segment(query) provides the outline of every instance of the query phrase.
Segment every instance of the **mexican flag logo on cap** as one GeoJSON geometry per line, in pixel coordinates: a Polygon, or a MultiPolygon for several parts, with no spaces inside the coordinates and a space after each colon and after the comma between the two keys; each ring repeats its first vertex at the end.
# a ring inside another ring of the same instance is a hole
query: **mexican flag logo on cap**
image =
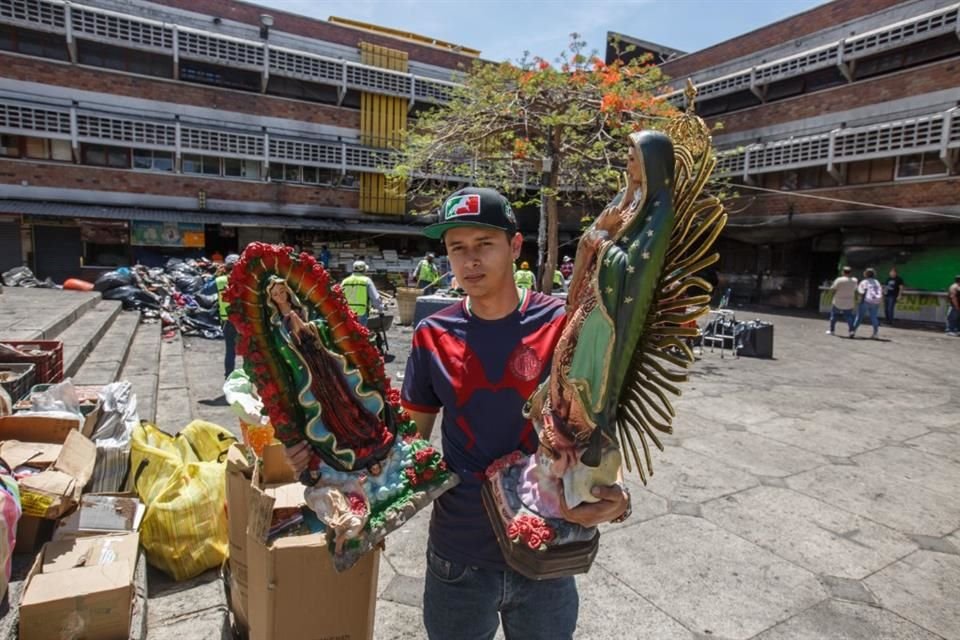
{"type": "Polygon", "coordinates": [[[476,194],[466,194],[451,197],[444,203],[444,219],[449,220],[460,216],[479,215],[481,202],[480,195],[476,194]]]}

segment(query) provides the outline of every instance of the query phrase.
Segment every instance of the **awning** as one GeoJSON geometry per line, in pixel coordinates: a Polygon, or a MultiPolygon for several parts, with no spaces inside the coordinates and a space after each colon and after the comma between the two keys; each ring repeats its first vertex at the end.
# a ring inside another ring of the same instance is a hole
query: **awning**
{"type": "Polygon", "coordinates": [[[0,215],[7,214],[43,217],[59,217],[93,219],[132,220],[163,222],[187,222],[233,226],[251,226],[273,228],[334,231],[355,233],[421,236],[424,224],[383,222],[378,220],[337,220],[285,214],[252,214],[208,211],[146,208],[39,201],[13,200],[0,200],[0,215]]]}

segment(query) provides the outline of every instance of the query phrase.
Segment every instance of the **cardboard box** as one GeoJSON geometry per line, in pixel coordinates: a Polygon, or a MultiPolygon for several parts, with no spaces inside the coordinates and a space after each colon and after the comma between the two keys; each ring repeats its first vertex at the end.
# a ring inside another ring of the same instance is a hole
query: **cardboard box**
{"type": "Polygon", "coordinates": [[[51,638],[77,637],[87,640],[126,640],[129,636],[135,588],[134,583],[139,542],[137,533],[103,536],[47,543],[38,556],[24,583],[20,612],[20,640],[47,640],[51,638]]]}
{"type": "Polygon", "coordinates": [[[35,551],[37,547],[50,540],[55,526],[55,521],[28,515],[22,515],[17,524],[16,543],[14,551],[17,553],[31,553],[35,551]]]}
{"type": "MultiPolygon", "coordinates": [[[[25,477],[19,481],[23,514],[48,519],[56,519],[78,504],[84,487],[92,475],[96,460],[96,445],[77,430],[72,430],[67,433],[66,438],[53,464],[37,474],[25,477]]],[[[32,452],[46,451],[40,447],[33,449],[27,443],[15,449],[21,454],[20,458],[7,458],[8,464],[14,469],[29,462],[33,456],[32,452]]]]}
{"type": "Polygon", "coordinates": [[[334,568],[324,534],[281,537],[268,542],[268,535],[275,508],[287,508],[302,500],[302,488],[293,483],[293,471],[286,462],[281,446],[266,447],[261,470],[248,465],[239,446],[234,445],[227,457],[227,489],[232,581],[238,587],[231,592],[231,605],[238,621],[245,620],[251,640],[286,638],[302,640],[361,640],[373,637],[380,551],[368,553],[350,570],[338,574],[334,568]],[[241,573],[244,577],[241,595],[241,573]]]}
{"type": "Polygon", "coordinates": [[[114,533],[129,533],[138,531],[145,511],[145,505],[133,494],[87,494],[82,496],[77,509],[56,522],[56,527],[53,533],[53,540],[68,540],[82,537],[99,536],[114,533]]]}

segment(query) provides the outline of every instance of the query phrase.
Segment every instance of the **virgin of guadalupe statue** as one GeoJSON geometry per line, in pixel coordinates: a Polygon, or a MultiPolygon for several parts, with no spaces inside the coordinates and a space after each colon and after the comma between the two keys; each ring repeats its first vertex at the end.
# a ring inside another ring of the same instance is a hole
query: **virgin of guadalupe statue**
{"type": "Polygon", "coordinates": [[[694,274],[719,259],[717,254],[708,254],[727,219],[716,197],[700,195],[715,163],[704,128],[685,124],[668,134],[646,130],[629,135],[626,185],[581,237],[567,300],[567,322],[554,353],[550,376],[531,397],[523,410],[540,434],[537,454],[527,457],[514,453],[494,462],[488,469],[483,498],[508,564],[535,580],[587,571],[595,554],[599,533],[564,519],[582,502],[595,502],[591,487],[622,482],[621,463],[631,470],[634,462],[645,483],[644,462],[652,474],[649,442],[662,449],[657,432],[670,433],[674,411],[665,393],[680,394],[674,383],[686,379],[685,369],[693,363],[693,354],[682,338],[695,336],[698,330],[685,325],[708,311],[709,296],[691,296],[686,292],[695,285],[709,292],[710,285],[694,274]],[[691,145],[681,131],[706,136],[707,144],[691,145]]]}
{"type": "Polygon", "coordinates": [[[249,379],[253,382],[278,440],[288,447],[308,442],[310,454],[308,469],[301,478],[305,485],[304,501],[317,517],[302,524],[312,533],[324,533],[336,570],[345,570],[426,505],[459,481],[433,446],[417,436],[415,423],[404,410],[367,329],[360,325],[334,281],[312,255],[294,252],[287,246],[250,243],[232,271],[225,297],[229,304],[230,318],[238,330],[237,348],[249,379]]]}
{"type": "Polygon", "coordinates": [[[344,356],[326,348],[324,338],[326,323],[321,320],[310,320],[306,310],[285,280],[275,276],[268,280],[266,287],[271,327],[298,366],[302,381],[298,390],[298,399],[306,417],[304,432],[307,439],[318,445],[317,450],[327,464],[339,469],[355,469],[377,464],[389,449],[393,440],[392,411],[384,411],[385,403],[380,390],[368,388],[359,371],[351,366],[344,356]]]}

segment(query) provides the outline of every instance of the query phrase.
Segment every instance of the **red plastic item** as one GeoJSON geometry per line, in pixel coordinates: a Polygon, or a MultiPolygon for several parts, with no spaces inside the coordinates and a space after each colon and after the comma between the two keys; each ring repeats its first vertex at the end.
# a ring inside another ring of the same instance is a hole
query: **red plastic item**
{"type": "Polygon", "coordinates": [[[35,383],[60,383],[63,378],[63,341],[54,340],[20,341],[2,340],[0,343],[21,350],[36,351],[35,355],[17,356],[3,354],[4,362],[29,363],[35,364],[35,383]]]}
{"type": "Polygon", "coordinates": [[[92,291],[94,288],[94,284],[84,280],[73,278],[71,278],[64,281],[63,285],[63,289],[82,291],[92,291]]]}

